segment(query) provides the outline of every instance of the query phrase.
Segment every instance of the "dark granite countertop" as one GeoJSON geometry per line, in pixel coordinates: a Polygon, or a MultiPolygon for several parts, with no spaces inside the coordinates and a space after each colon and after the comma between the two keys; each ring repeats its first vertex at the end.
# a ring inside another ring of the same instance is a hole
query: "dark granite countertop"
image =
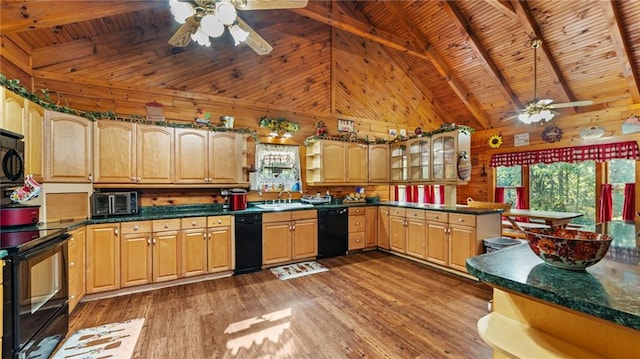
{"type": "Polygon", "coordinates": [[[395,202],[382,202],[378,204],[381,205],[396,207],[410,208],[441,211],[452,213],[458,213],[475,215],[479,215],[492,214],[498,212],[503,212],[503,210],[499,209],[478,208],[462,205],[458,205],[454,208],[455,207],[445,207],[444,205],[432,204],[424,204],[401,202],[395,202]]]}
{"type": "Polygon", "coordinates": [[[515,292],[520,293],[629,327],[640,330],[640,238],[635,235],[640,229],[640,221],[632,222],[613,221],[605,223],[605,231],[613,236],[614,240],[604,259],[583,271],[574,271],[555,268],[547,265],[533,253],[526,243],[505,248],[495,252],[469,258],[466,267],[470,274],[487,283],[515,292]]]}

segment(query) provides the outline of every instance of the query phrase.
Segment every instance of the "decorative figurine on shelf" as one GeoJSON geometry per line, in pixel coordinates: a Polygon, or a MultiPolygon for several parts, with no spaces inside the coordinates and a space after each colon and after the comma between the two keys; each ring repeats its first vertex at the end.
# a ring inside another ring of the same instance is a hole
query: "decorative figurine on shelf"
{"type": "Polygon", "coordinates": [[[415,132],[416,136],[418,137],[422,137],[423,131],[424,130],[420,127],[417,127],[414,132],[415,132]]]}
{"type": "Polygon", "coordinates": [[[323,137],[327,136],[328,135],[326,123],[325,125],[324,121],[319,121],[315,123],[316,131],[316,136],[323,137]]]}
{"type": "Polygon", "coordinates": [[[209,112],[205,112],[200,107],[197,111],[195,120],[197,124],[202,125],[208,125],[210,121],[211,115],[209,112]]]}

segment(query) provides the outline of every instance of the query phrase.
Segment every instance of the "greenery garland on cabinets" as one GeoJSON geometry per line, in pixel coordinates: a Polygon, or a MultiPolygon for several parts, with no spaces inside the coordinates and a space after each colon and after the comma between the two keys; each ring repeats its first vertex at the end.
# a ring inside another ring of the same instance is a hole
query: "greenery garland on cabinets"
{"type": "Polygon", "coordinates": [[[220,132],[232,132],[244,134],[249,134],[257,143],[257,133],[251,129],[245,128],[231,128],[221,127],[209,124],[181,123],[172,123],[165,121],[151,121],[144,119],[140,116],[136,115],[119,116],[111,111],[102,112],[82,111],[54,104],[52,100],[48,89],[40,89],[41,97],[31,92],[19,83],[17,79],[11,80],[7,79],[3,74],[0,74],[0,85],[28,100],[39,105],[45,109],[78,116],[85,118],[93,122],[97,120],[116,120],[135,123],[156,125],[165,127],[182,128],[206,128],[211,131],[220,132]]]}

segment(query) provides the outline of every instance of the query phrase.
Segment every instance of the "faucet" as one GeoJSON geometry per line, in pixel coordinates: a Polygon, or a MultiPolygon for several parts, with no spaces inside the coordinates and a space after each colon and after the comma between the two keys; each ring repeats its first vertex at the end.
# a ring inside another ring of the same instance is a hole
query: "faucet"
{"type": "Polygon", "coordinates": [[[281,196],[284,192],[288,192],[288,203],[291,203],[292,198],[292,194],[290,190],[286,189],[285,189],[281,191],[280,191],[278,195],[278,200],[279,204],[281,200],[281,196]]]}

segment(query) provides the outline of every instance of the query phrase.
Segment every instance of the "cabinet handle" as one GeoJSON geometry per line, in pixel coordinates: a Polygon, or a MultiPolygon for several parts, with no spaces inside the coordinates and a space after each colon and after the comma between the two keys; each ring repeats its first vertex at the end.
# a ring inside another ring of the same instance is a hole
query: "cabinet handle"
{"type": "Polygon", "coordinates": [[[147,241],[148,245],[151,244],[151,238],[149,237],[147,241]]]}
{"type": "Polygon", "coordinates": [[[219,218],[218,223],[219,224],[223,223],[222,222],[219,218]]]}
{"type": "Polygon", "coordinates": [[[117,237],[118,235],[118,231],[119,233],[118,228],[114,228],[114,233],[117,237]]]}
{"type": "Polygon", "coordinates": [[[356,222],[356,226],[360,226],[360,222],[356,222]]]}
{"type": "Polygon", "coordinates": [[[357,238],[356,243],[360,243],[360,240],[358,239],[357,238]]]}
{"type": "Polygon", "coordinates": [[[153,245],[154,243],[154,246],[157,242],[155,238],[152,240],[153,245]]]}
{"type": "Polygon", "coordinates": [[[93,177],[92,174],[88,174],[88,179],[89,181],[93,181],[93,177]]]}
{"type": "Polygon", "coordinates": [[[129,179],[133,182],[137,181],[136,180],[136,178],[137,177],[133,176],[129,179]]]}
{"type": "Polygon", "coordinates": [[[292,229],[294,232],[296,228],[295,223],[294,223],[292,227],[292,229]]]}
{"type": "Polygon", "coordinates": [[[196,221],[192,221],[191,225],[194,226],[196,226],[197,222],[196,224],[196,221]]]}
{"type": "Polygon", "coordinates": [[[163,226],[163,228],[168,228],[169,227],[168,223],[165,223],[163,226]]]}
{"type": "Polygon", "coordinates": [[[75,295],[71,295],[70,298],[71,299],[75,299],[75,295]]]}
{"type": "Polygon", "coordinates": [[[461,224],[462,222],[463,224],[464,220],[463,218],[459,218],[458,220],[461,224]]]}
{"type": "Polygon", "coordinates": [[[137,182],[141,182],[142,178],[141,180],[141,177],[137,177],[136,180],[137,182]]]}
{"type": "Polygon", "coordinates": [[[75,262],[70,262],[69,265],[70,267],[75,266],[75,262]]]}
{"type": "Polygon", "coordinates": [[[132,231],[136,231],[140,228],[139,227],[138,225],[134,225],[132,229],[134,230],[132,231]]]}

